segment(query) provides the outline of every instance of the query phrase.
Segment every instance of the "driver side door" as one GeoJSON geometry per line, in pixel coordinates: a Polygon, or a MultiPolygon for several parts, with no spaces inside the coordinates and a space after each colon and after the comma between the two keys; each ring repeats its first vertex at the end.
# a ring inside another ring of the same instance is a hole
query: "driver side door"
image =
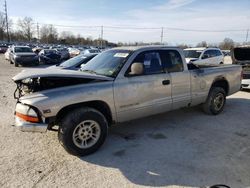
{"type": "MultiPolygon", "coordinates": [[[[114,98],[117,115],[118,122],[122,122],[147,116],[164,112],[170,110],[172,106],[170,75],[164,72],[159,52],[157,51],[147,51],[140,54],[135,58],[131,65],[136,62],[143,63],[144,73],[140,75],[130,75],[126,74],[123,78],[116,79],[114,83],[114,98]]],[[[130,70],[126,71],[130,73],[130,70]]]]}

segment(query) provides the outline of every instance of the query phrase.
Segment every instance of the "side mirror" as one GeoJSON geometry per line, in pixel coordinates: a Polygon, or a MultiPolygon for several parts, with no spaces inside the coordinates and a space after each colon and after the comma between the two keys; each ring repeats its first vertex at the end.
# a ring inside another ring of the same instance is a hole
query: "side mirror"
{"type": "Polygon", "coordinates": [[[131,72],[130,70],[129,75],[133,76],[134,75],[142,75],[144,72],[144,67],[143,63],[136,62],[132,64],[131,67],[131,72]]]}
{"type": "Polygon", "coordinates": [[[209,56],[208,54],[204,54],[202,57],[202,59],[206,59],[210,57],[209,56]]]}

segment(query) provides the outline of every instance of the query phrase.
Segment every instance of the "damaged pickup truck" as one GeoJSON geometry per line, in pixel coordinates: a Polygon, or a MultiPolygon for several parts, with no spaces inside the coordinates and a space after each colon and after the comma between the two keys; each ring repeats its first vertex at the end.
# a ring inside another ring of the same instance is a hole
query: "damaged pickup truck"
{"type": "Polygon", "coordinates": [[[244,45],[246,46],[241,46],[233,48],[231,51],[233,64],[235,64],[242,65],[243,69],[243,73],[242,86],[243,89],[250,89],[250,45],[244,45]]]}
{"type": "Polygon", "coordinates": [[[16,121],[15,125],[23,131],[40,132],[44,132],[47,130],[57,130],[59,140],[67,151],[72,154],[81,156],[90,154],[98,150],[104,142],[107,135],[109,126],[116,123],[124,122],[184,107],[189,107],[197,105],[201,105],[203,109],[207,114],[216,115],[222,112],[226,101],[227,96],[239,91],[241,84],[241,74],[242,68],[238,65],[205,65],[199,66],[191,64],[187,65],[182,50],[174,47],[154,46],[147,47],[126,47],[111,49],[100,54],[91,60],[79,71],[46,69],[42,70],[24,71],[15,76],[13,79],[17,86],[15,93],[15,97],[17,101],[15,112],[16,121]]]}

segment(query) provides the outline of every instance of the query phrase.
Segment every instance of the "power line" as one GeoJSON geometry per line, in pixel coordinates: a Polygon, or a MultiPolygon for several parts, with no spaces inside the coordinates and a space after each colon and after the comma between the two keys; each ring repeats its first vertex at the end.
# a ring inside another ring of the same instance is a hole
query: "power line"
{"type": "Polygon", "coordinates": [[[40,31],[38,21],[37,23],[37,38],[38,42],[40,38],[40,31]]]}
{"type": "Polygon", "coordinates": [[[10,42],[10,38],[9,29],[8,17],[7,8],[7,4],[6,0],[5,0],[4,7],[5,12],[6,26],[7,32],[8,42],[10,42]]]}
{"type": "Polygon", "coordinates": [[[246,42],[245,40],[246,44],[248,42],[249,30],[248,28],[247,30],[246,37],[246,42]]]}
{"type": "Polygon", "coordinates": [[[161,44],[163,44],[163,39],[164,35],[163,37],[164,33],[164,28],[162,26],[161,33],[161,44]]]}

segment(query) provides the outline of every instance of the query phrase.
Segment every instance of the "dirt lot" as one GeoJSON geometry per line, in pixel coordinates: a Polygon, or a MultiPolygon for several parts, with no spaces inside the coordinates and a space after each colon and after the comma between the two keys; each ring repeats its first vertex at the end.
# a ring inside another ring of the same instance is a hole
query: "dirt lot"
{"type": "Polygon", "coordinates": [[[107,141],[97,153],[83,158],[80,158],[67,154],[58,142],[56,132],[49,132],[45,134],[35,133],[24,133],[17,130],[12,126],[14,122],[13,112],[15,104],[13,97],[15,86],[10,78],[22,70],[11,65],[0,56],[0,107],[1,111],[0,130],[0,187],[127,187],[147,186],[182,187],[203,187],[215,184],[227,184],[233,188],[250,187],[250,92],[240,92],[228,98],[225,110],[220,116],[209,116],[202,113],[199,108],[184,109],[127,123],[111,128],[107,141]]]}

